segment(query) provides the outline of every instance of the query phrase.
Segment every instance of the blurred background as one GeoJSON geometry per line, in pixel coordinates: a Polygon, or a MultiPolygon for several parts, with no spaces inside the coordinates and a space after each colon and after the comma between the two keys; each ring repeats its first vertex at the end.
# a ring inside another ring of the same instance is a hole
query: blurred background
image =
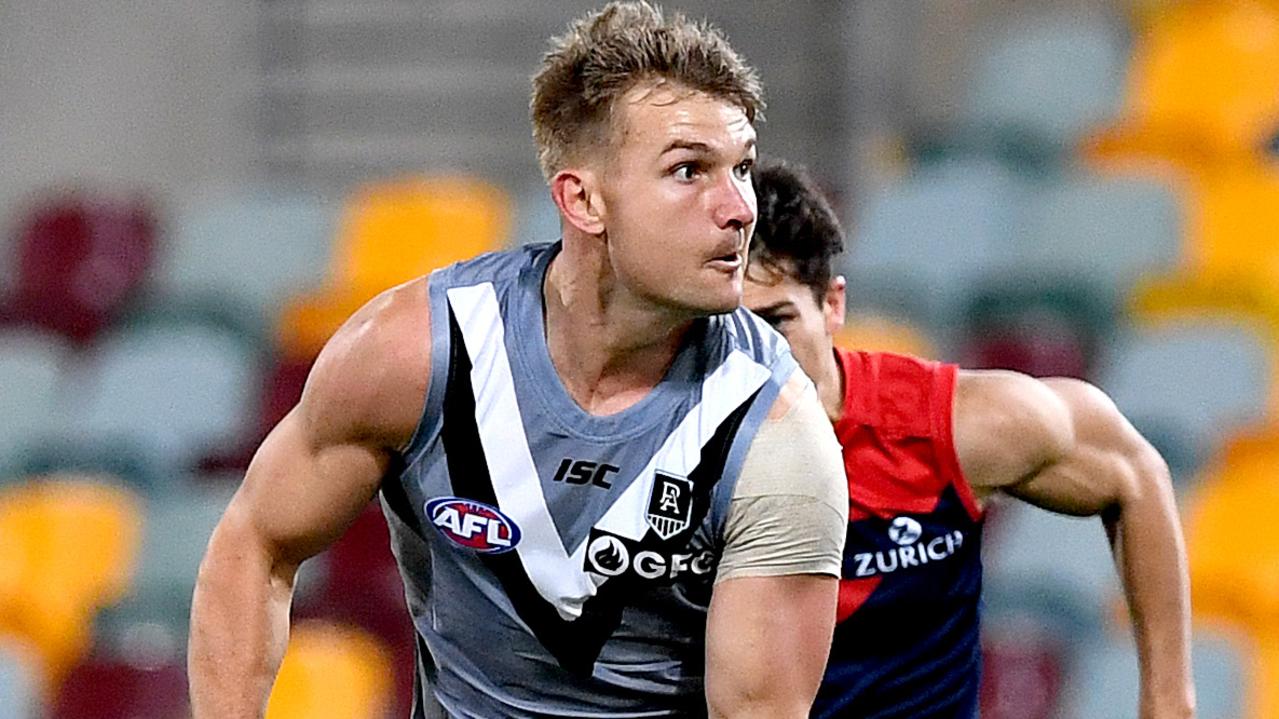
{"type": "MultiPolygon", "coordinates": [[[[480,251],[557,238],[558,222],[537,171],[526,111],[529,78],[549,36],[596,3],[573,0],[165,0],[116,2],[7,0],[0,12],[0,719],[165,719],[187,715],[184,656],[191,587],[207,539],[259,440],[296,400],[314,355],[343,318],[380,289],[480,251]]],[[[1274,360],[1279,313],[1279,0],[791,0],[785,3],[687,0],[666,5],[713,18],[764,76],[770,107],[760,133],[763,150],[808,165],[836,200],[854,246],[844,262],[853,314],[842,343],[1097,382],[1163,452],[1174,473],[1191,556],[1200,718],[1279,718],[1279,454],[1274,360]]],[[[1100,522],[1063,518],[1011,503],[995,507],[988,528],[983,716],[1004,719],[1135,717],[1138,669],[1100,522]]],[[[372,506],[332,550],[303,566],[290,651],[272,699],[269,717],[404,717],[412,678],[412,636],[380,512],[372,506]]]]}

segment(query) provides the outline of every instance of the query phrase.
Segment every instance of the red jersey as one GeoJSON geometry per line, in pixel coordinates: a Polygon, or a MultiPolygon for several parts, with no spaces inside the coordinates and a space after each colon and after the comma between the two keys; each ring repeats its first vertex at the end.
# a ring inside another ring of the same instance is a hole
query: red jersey
{"type": "Polygon", "coordinates": [[[843,413],[834,429],[843,449],[850,494],[849,525],[840,590],[837,629],[830,662],[813,716],[902,717],[975,717],[980,661],[979,631],[981,510],[961,470],[954,444],[952,422],[957,366],[891,354],[836,350],[845,385],[843,413]]]}

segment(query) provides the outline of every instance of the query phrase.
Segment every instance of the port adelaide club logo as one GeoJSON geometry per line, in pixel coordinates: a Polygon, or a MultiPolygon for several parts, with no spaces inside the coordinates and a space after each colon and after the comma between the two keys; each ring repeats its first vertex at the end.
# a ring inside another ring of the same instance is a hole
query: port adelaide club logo
{"type": "Polygon", "coordinates": [[[668,474],[657,471],[646,515],[647,523],[661,539],[668,540],[688,528],[691,520],[693,485],[689,479],[668,474]]]}

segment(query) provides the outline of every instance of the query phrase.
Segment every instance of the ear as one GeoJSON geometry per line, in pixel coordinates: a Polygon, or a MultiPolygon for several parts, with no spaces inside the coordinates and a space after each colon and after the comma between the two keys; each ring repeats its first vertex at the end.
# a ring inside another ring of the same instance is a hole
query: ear
{"type": "Polygon", "coordinates": [[[842,276],[838,275],[830,280],[824,296],[822,308],[828,334],[834,335],[843,327],[846,317],[846,279],[842,276]]]}
{"type": "Polygon", "coordinates": [[[596,174],[588,169],[563,169],[552,178],[550,184],[551,196],[559,210],[563,220],[581,232],[593,236],[603,235],[605,229],[602,197],[594,190],[598,186],[596,174]]]}

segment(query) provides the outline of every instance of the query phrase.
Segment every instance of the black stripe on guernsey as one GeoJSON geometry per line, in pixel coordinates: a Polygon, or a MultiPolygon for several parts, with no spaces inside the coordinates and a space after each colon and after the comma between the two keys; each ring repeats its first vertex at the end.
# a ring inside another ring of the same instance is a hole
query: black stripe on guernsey
{"type": "Polygon", "coordinates": [[[381,492],[387,506],[397,518],[419,538],[425,538],[423,530],[417,516],[413,510],[411,501],[400,478],[405,469],[405,461],[402,455],[396,454],[384,475],[384,479],[381,485],[381,492]]]}
{"type": "MultiPolygon", "coordinates": [[[[580,618],[564,621],[552,605],[541,596],[526,573],[516,551],[478,557],[498,579],[519,616],[530,628],[534,635],[565,670],[581,675],[590,675],[605,642],[618,627],[626,601],[642,592],[637,579],[626,574],[603,583],[597,594],[585,602],[580,618]]],[[[475,397],[470,378],[472,366],[458,321],[450,308],[451,351],[441,433],[454,495],[498,506],[475,416],[475,397]]],[[[690,527],[664,542],[650,529],[641,542],[659,547],[685,544],[702,522],[710,506],[710,494],[722,474],[732,440],[757,393],[752,395],[720,424],[712,438],[703,446],[699,463],[689,476],[695,486],[690,527]]]]}

